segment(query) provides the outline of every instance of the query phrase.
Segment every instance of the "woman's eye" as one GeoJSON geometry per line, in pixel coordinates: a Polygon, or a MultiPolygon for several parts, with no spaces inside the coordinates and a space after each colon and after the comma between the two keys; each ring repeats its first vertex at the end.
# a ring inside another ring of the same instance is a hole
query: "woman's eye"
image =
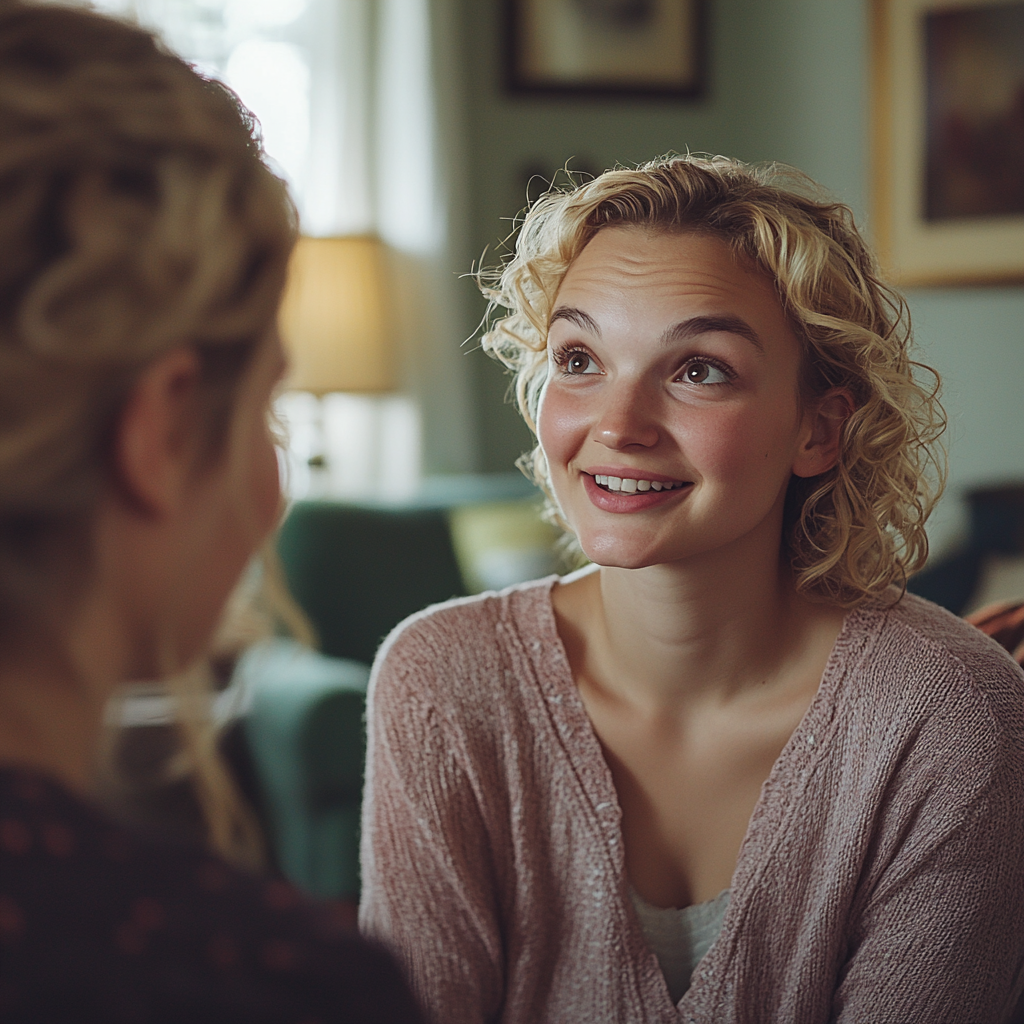
{"type": "Polygon", "coordinates": [[[587,353],[580,351],[575,351],[568,354],[564,362],[565,372],[572,375],[579,375],[600,372],[594,361],[587,353]]]}
{"type": "Polygon", "coordinates": [[[725,372],[717,367],[707,362],[696,360],[687,365],[682,376],[687,382],[697,384],[712,384],[727,383],[729,379],[725,372]]]}

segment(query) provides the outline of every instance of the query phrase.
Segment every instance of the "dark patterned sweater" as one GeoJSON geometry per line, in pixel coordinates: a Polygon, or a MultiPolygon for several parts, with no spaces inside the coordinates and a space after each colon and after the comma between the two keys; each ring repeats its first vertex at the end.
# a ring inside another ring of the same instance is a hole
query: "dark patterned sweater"
{"type": "Polygon", "coordinates": [[[404,982],[387,953],[356,936],[330,907],[313,904],[284,882],[263,881],[236,870],[204,851],[154,842],[131,833],[58,784],[30,771],[4,766],[0,770],[0,1020],[5,1024],[85,1024],[180,1024],[242,1024],[404,1024],[421,1020],[404,982]]]}

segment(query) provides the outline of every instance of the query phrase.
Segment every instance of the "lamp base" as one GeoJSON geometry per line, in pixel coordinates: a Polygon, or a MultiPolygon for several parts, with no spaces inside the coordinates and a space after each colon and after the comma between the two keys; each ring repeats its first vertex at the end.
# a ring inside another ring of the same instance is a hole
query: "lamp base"
{"type": "Polygon", "coordinates": [[[286,495],[293,500],[312,498],[394,501],[407,500],[417,494],[421,486],[421,432],[418,406],[410,397],[392,394],[376,396],[332,392],[320,398],[310,392],[284,392],[274,409],[285,430],[288,445],[282,455],[286,495]]]}

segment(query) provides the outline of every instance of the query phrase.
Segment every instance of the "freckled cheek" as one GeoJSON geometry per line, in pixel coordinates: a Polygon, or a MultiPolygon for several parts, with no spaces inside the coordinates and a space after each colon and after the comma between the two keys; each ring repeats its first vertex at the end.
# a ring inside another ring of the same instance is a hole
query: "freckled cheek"
{"type": "Polygon", "coordinates": [[[684,438],[680,438],[681,445],[695,468],[707,479],[715,477],[722,479],[749,478],[751,474],[773,471],[782,454],[782,440],[777,422],[770,417],[752,415],[750,410],[733,412],[722,409],[721,414],[704,417],[690,425],[684,438]]]}
{"type": "Polygon", "coordinates": [[[549,388],[543,396],[537,422],[539,440],[553,474],[557,472],[577,454],[586,438],[590,420],[581,403],[559,392],[557,388],[549,388]]]}

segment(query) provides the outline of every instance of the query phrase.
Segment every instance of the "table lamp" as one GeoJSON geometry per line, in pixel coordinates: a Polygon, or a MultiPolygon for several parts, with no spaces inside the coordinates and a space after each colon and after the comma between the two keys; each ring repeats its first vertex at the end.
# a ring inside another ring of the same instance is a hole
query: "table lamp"
{"type": "Polygon", "coordinates": [[[384,246],[371,235],[327,238],[300,237],[293,254],[279,319],[281,334],[291,364],[285,383],[291,395],[279,407],[290,430],[289,466],[295,492],[350,497],[369,496],[387,486],[388,469],[404,472],[413,487],[418,473],[418,425],[413,422],[396,441],[393,421],[416,420],[409,398],[394,393],[397,385],[395,339],[391,328],[384,246]]]}
{"type": "Polygon", "coordinates": [[[322,238],[300,237],[293,253],[279,320],[281,332],[291,363],[287,387],[320,395],[335,392],[379,393],[393,391],[396,385],[394,344],[387,311],[385,266],[382,242],[371,236],[322,238]]]}

